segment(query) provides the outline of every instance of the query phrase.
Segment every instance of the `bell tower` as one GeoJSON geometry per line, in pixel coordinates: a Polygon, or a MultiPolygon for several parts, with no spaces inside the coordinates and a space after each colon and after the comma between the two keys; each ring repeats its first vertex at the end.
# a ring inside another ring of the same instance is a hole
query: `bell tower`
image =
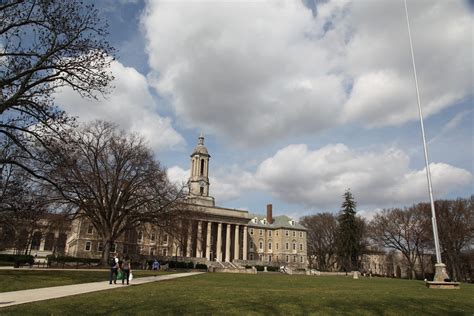
{"type": "Polygon", "coordinates": [[[190,177],[188,182],[189,190],[189,194],[188,199],[192,199],[192,202],[198,204],[210,205],[214,206],[214,198],[209,196],[209,162],[210,156],[207,149],[204,145],[204,137],[201,132],[201,134],[198,139],[198,143],[190,157],[191,157],[191,168],[190,177]]]}

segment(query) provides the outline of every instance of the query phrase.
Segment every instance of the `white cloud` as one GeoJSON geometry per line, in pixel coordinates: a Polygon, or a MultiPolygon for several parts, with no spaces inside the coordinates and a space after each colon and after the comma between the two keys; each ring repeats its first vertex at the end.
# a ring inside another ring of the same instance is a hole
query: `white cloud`
{"type": "MultiPolygon", "coordinates": [[[[149,1],[142,17],[143,28],[146,34],[151,72],[148,77],[159,93],[169,99],[178,118],[191,127],[203,128],[229,138],[235,143],[256,144],[287,136],[313,133],[347,122],[358,122],[368,127],[398,125],[418,119],[403,1],[329,1],[318,4],[316,17],[299,1],[219,2],[167,2],[149,1]]],[[[473,19],[462,1],[409,1],[409,7],[421,95],[425,115],[429,116],[465,97],[472,94],[472,39],[473,19]]]]}
{"type": "Polygon", "coordinates": [[[160,116],[157,111],[157,105],[149,91],[147,82],[145,77],[133,68],[124,66],[119,61],[113,61],[111,67],[111,71],[115,78],[112,84],[115,87],[111,94],[98,100],[91,100],[82,98],[70,88],[64,88],[58,91],[55,96],[56,103],[63,109],[71,115],[78,117],[80,121],[88,121],[98,119],[111,121],[119,125],[119,127],[128,132],[136,132],[145,138],[153,150],[158,151],[182,145],[185,141],[182,137],[172,126],[170,118],[160,116]]]}
{"type": "MultiPolygon", "coordinates": [[[[335,27],[339,33],[346,33],[350,31],[352,35],[345,49],[344,72],[353,79],[354,84],[353,89],[345,106],[345,119],[359,120],[371,127],[390,125],[398,125],[418,118],[416,98],[403,1],[355,1],[348,6],[349,13],[342,15],[335,27]]],[[[461,1],[409,1],[408,5],[418,78],[423,109],[426,116],[436,113],[466,96],[472,94],[473,83],[472,78],[473,67],[472,58],[472,31],[474,24],[466,4],[461,1]]]]}
{"type": "MultiPolygon", "coordinates": [[[[317,150],[311,150],[305,145],[290,145],[278,151],[274,156],[267,159],[260,164],[255,175],[255,181],[260,184],[263,188],[284,201],[314,208],[337,207],[342,199],[342,195],[346,189],[350,188],[359,204],[383,207],[390,207],[396,205],[403,205],[426,200],[427,196],[426,176],[424,170],[410,170],[409,165],[409,158],[403,151],[396,149],[389,149],[382,152],[360,152],[353,150],[342,144],[331,144],[317,150]]],[[[472,182],[472,176],[469,171],[445,164],[435,163],[430,165],[435,194],[440,197],[472,182]]]]}
{"type": "Polygon", "coordinates": [[[236,142],[255,144],[275,137],[321,130],[334,124],[345,99],[340,76],[333,71],[328,52],[322,42],[307,40],[317,36],[311,12],[298,1],[258,2],[150,2],[142,20],[146,33],[151,71],[150,77],[159,93],[169,97],[179,118],[191,126],[208,129],[232,138],[236,142]]]}
{"type": "MultiPolygon", "coordinates": [[[[380,208],[399,206],[405,206],[428,199],[428,194],[425,170],[414,170],[409,167],[409,157],[401,150],[393,148],[382,151],[355,151],[343,144],[331,144],[312,151],[304,144],[286,146],[260,163],[254,174],[236,165],[225,168],[216,168],[210,172],[210,195],[214,196],[218,205],[239,198],[247,192],[256,190],[269,193],[283,201],[301,206],[306,209],[338,209],[342,201],[342,196],[346,189],[350,188],[359,204],[364,207],[360,215],[369,219],[380,208]]],[[[431,163],[430,167],[433,183],[435,198],[442,198],[447,194],[472,183],[472,174],[466,170],[442,163],[431,163]]],[[[168,176],[178,184],[188,181],[190,171],[176,166],[168,169],[168,176]]]]}
{"type": "MultiPolygon", "coordinates": [[[[237,198],[241,195],[244,190],[257,188],[254,183],[252,174],[234,165],[225,169],[220,168],[213,170],[209,180],[210,182],[210,195],[215,197],[217,204],[219,205],[237,198]]],[[[168,169],[168,176],[173,183],[180,184],[185,183],[188,181],[190,174],[190,170],[185,170],[178,166],[174,166],[168,169]]]]}

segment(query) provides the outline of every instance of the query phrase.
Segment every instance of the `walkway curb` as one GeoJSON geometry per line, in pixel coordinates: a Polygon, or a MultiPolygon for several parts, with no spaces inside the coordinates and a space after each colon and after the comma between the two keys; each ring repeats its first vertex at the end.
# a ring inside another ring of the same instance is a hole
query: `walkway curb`
{"type": "MultiPolygon", "coordinates": [[[[126,287],[119,284],[114,284],[110,285],[108,281],[103,281],[97,282],[52,287],[24,290],[0,293],[0,308],[10,306],[46,300],[70,296],[98,291],[118,289],[126,287]]],[[[134,278],[130,285],[133,286],[153,282],[163,281],[178,278],[202,274],[206,272],[187,272],[185,273],[169,274],[158,276],[143,277],[139,278],[134,278]]]]}

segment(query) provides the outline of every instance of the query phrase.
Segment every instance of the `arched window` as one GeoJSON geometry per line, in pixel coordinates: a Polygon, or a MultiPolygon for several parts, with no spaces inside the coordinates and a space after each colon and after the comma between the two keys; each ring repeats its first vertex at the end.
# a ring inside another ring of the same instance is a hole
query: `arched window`
{"type": "Polygon", "coordinates": [[[204,159],[201,159],[200,172],[201,177],[204,173],[204,159]]]}

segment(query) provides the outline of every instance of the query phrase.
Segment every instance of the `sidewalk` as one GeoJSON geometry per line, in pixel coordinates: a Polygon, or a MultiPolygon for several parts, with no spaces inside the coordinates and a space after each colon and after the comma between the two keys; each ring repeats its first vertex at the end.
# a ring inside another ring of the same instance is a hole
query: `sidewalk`
{"type": "MultiPolygon", "coordinates": [[[[63,297],[99,291],[117,289],[127,287],[120,284],[114,284],[110,285],[108,280],[99,282],[87,283],[52,287],[6,292],[0,293],[0,308],[15,305],[63,297]]],[[[205,272],[188,272],[184,273],[170,274],[165,275],[135,278],[131,281],[129,286],[133,286],[147,283],[167,280],[184,277],[201,274],[205,272]]]]}

